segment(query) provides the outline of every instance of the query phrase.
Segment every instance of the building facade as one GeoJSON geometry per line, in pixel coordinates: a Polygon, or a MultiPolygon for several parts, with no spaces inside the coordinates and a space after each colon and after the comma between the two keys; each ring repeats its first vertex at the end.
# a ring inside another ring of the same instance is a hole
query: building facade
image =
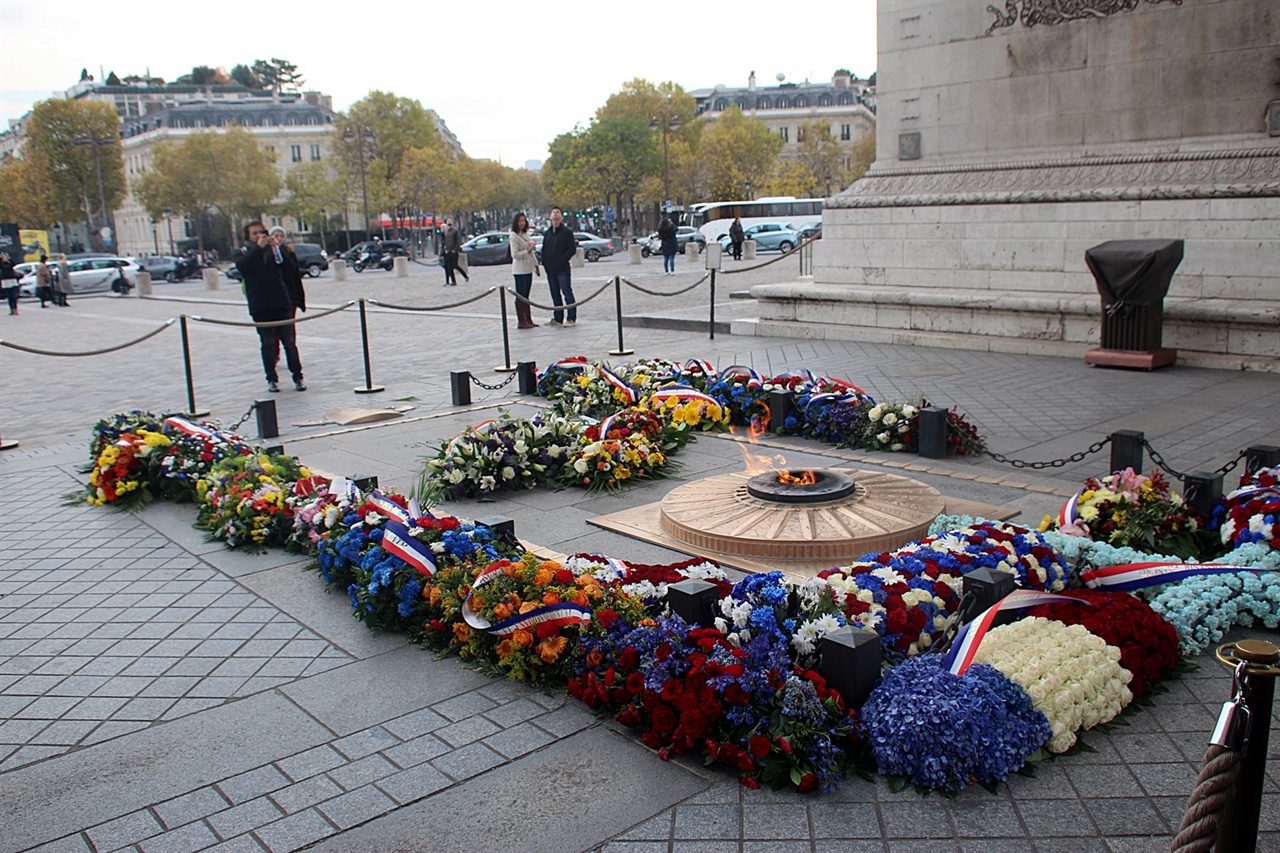
{"type": "Polygon", "coordinates": [[[829,125],[832,136],[844,148],[847,158],[855,145],[874,131],[876,124],[875,90],[869,81],[859,79],[843,68],[835,73],[830,82],[814,83],[807,81],[800,83],[780,82],[773,86],[757,86],[755,71],[750,73],[746,87],[730,87],[719,84],[711,88],[690,91],[696,102],[698,118],[711,122],[733,106],[739,107],[746,116],[760,120],[783,139],[782,157],[792,159],[796,157],[804,125],[817,121],[829,125]]]}

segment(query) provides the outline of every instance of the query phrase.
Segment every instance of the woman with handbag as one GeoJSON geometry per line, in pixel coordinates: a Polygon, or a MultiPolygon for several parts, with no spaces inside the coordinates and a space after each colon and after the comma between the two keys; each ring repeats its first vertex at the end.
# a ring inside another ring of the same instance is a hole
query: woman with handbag
{"type": "Polygon", "coordinates": [[[516,310],[518,322],[517,329],[529,329],[538,326],[532,320],[530,304],[526,301],[530,294],[533,275],[540,273],[528,221],[524,213],[517,213],[513,219],[508,240],[509,251],[512,259],[512,268],[516,289],[519,296],[516,300],[516,310]]]}

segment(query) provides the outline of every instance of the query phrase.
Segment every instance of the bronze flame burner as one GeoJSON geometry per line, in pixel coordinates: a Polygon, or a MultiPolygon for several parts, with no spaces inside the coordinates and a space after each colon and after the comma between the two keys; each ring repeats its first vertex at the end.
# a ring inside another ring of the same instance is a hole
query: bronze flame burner
{"type": "MultiPolygon", "coordinates": [[[[751,496],[764,500],[785,503],[814,503],[836,500],[846,497],[855,491],[856,483],[850,475],[830,469],[819,469],[812,472],[816,481],[811,484],[795,484],[780,482],[778,471],[770,471],[751,478],[747,483],[747,491],[751,496]]],[[[805,472],[799,471],[787,471],[793,479],[800,479],[805,472]]]]}

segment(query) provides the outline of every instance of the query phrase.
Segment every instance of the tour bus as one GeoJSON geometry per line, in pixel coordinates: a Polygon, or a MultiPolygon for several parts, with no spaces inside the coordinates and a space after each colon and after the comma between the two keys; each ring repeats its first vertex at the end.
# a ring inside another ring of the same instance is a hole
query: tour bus
{"type": "Polygon", "coordinates": [[[735,217],[741,217],[743,229],[757,223],[770,222],[780,222],[788,225],[797,231],[820,222],[823,206],[823,198],[799,199],[792,197],[770,197],[747,201],[731,201],[695,204],[690,207],[683,223],[699,229],[708,242],[719,241],[727,235],[735,217]]]}

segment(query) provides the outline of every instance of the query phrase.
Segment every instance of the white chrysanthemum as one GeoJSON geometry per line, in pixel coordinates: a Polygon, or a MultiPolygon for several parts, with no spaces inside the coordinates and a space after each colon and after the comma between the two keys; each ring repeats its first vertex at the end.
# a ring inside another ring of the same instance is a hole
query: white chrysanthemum
{"type": "Polygon", "coordinates": [[[902,583],[906,583],[906,578],[894,570],[888,567],[881,567],[871,571],[870,574],[875,577],[879,578],[887,584],[902,583]]]}

